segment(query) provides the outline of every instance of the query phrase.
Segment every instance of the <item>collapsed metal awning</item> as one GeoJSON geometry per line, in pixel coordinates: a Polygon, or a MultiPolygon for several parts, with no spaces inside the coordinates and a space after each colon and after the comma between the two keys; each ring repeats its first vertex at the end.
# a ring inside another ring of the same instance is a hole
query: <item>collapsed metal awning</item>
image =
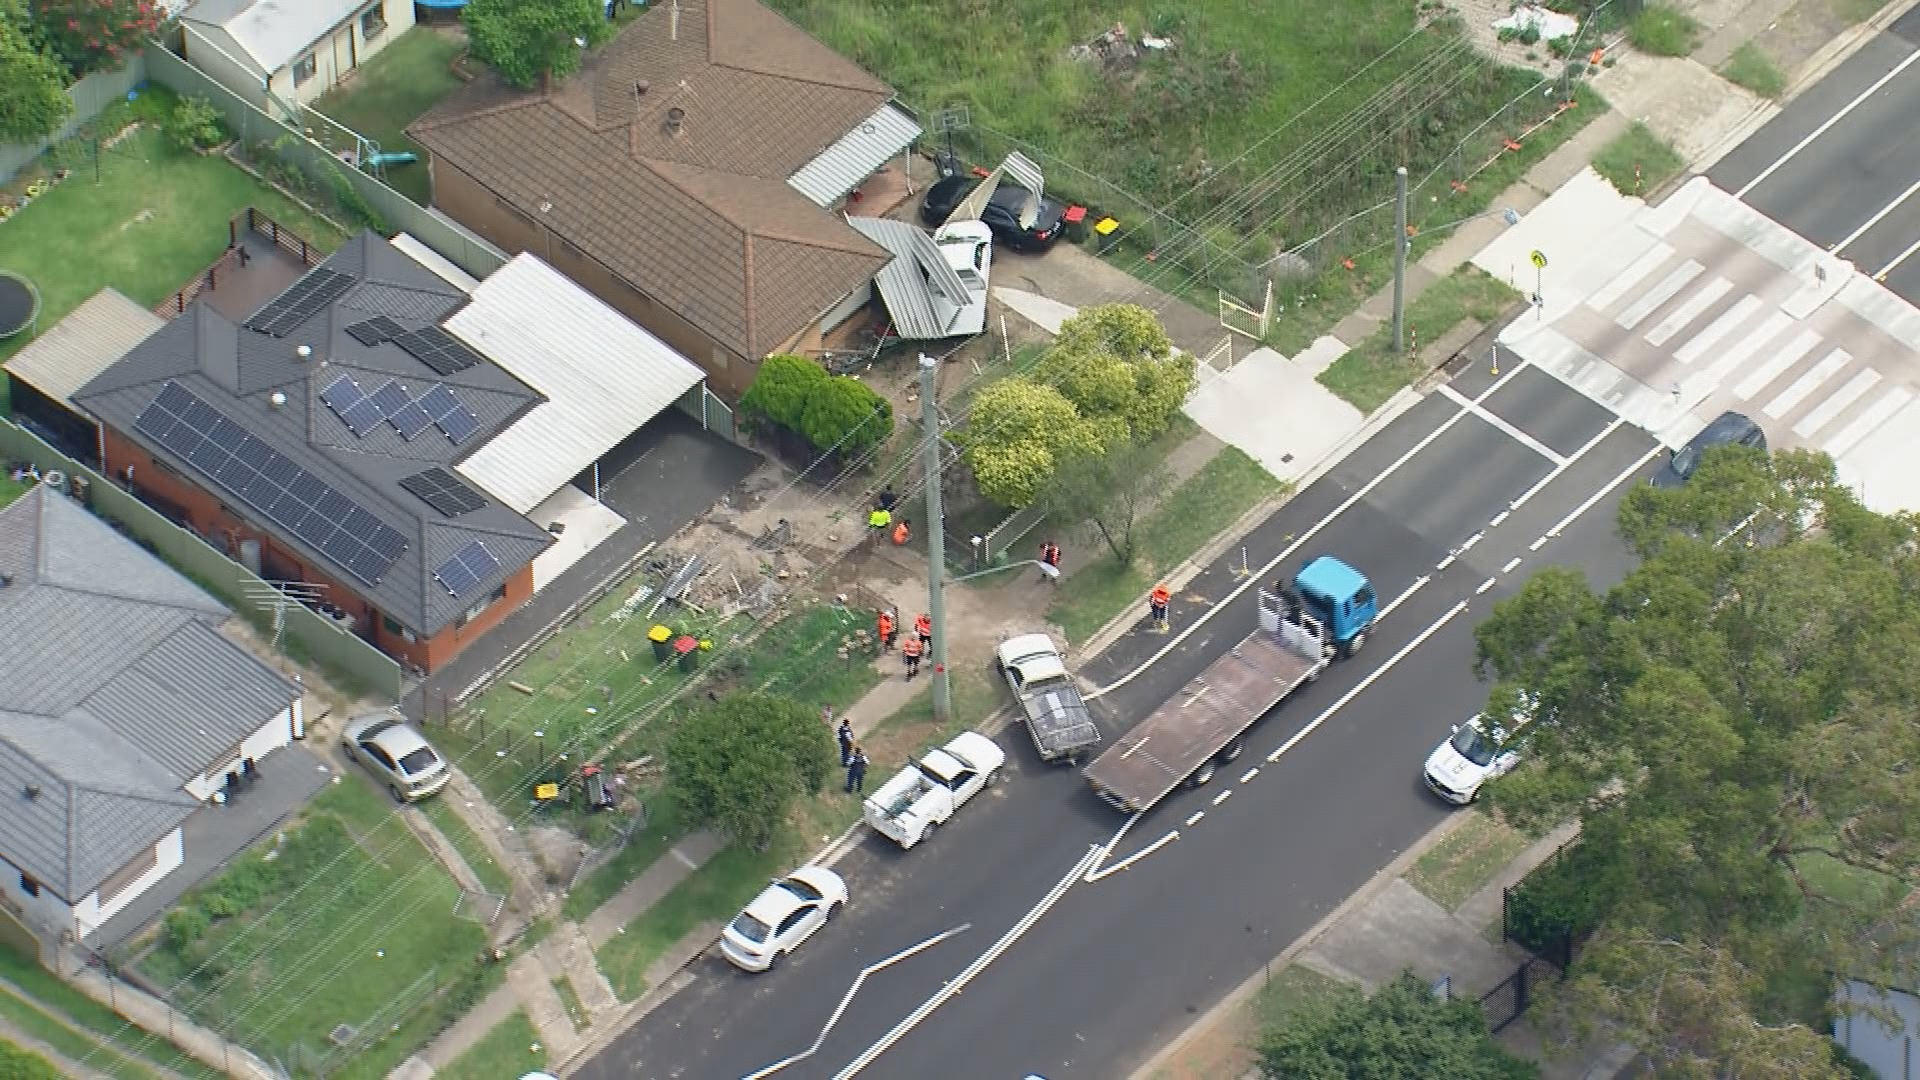
{"type": "Polygon", "coordinates": [[[899,337],[911,340],[934,340],[956,336],[955,322],[971,299],[965,285],[927,233],[912,224],[888,219],[849,217],[848,224],[895,256],[874,278],[899,337]]]}
{"type": "Polygon", "coordinates": [[[1029,193],[1018,218],[1022,227],[1030,227],[1037,218],[1041,197],[1044,193],[1044,178],[1040,167],[1018,151],[1012,153],[961,201],[947,220],[952,221],[977,220],[982,216],[992,196],[1002,183],[1008,181],[1029,193]]]}

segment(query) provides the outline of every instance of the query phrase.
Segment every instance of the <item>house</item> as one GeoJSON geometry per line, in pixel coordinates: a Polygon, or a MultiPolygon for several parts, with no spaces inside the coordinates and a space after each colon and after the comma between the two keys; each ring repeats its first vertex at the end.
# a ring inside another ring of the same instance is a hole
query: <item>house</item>
{"type": "Polygon", "coordinates": [[[415,23],[413,0],[197,0],[180,15],[185,59],[261,110],[281,114],[320,98],[415,23]]]}
{"type": "Polygon", "coordinates": [[[14,418],[69,455],[88,464],[96,464],[97,434],[94,425],[77,415],[70,396],[165,324],[163,319],[110,287],[95,294],[14,355],[5,366],[14,418]]]}
{"type": "Polygon", "coordinates": [[[519,257],[475,287],[473,295],[372,232],[363,232],[251,314],[231,319],[203,296],[71,396],[98,425],[102,472],[268,580],[289,583],[339,624],[419,672],[436,671],[626,521],[571,482],[612,448],[701,384],[699,368],[529,254],[519,257]]]}
{"type": "Polygon", "coordinates": [[[755,0],[681,0],[649,7],[565,81],[531,92],[514,91],[491,75],[481,77],[409,126],[408,133],[429,150],[434,206],[506,252],[532,252],[702,366],[716,390],[736,397],[752,381],[762,357],[817,347],[821,334],[861,312],[890,253],[848,225],[840,210],[885,163],[908,149],[922,130],[885,85],[755,0]]]}
{"type": "Polygon", "coordinates": [[[1855,979],[1843,979],[1834,996],[1833,1038],[1880,1080],[1920,1080],[1920,997],[1904,989],[1878,986],[1855,979]]]}
{"type": "Polygon", "coordinates": [[[299,686],[222,632],[233,616],[220,603],[62,493],[40,485],[0,511],[0,801],[0,911],[32,929],[85,937],[183,863],[182,825],[196,809],[248,784],[262,759],[304,734],[299,686]]]}

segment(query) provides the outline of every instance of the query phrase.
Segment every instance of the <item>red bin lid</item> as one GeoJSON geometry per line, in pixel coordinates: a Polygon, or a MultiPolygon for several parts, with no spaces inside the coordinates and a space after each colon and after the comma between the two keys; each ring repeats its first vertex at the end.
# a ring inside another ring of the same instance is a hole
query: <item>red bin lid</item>
{"type": "Polygon", "coordinates": [[[698,640],[691,636],[682,636],[673,641],[673,648],[678,653],[685,654],[694,651],[698,646],[698,640]]]}
{"type": "Polygon", "coordinates": [[[1083,221],[1087,213],[1086,208],[1081,206],[1070,206],[1064,211],[1063,220],[1069,223],[1077,224],[1083,221]]]}

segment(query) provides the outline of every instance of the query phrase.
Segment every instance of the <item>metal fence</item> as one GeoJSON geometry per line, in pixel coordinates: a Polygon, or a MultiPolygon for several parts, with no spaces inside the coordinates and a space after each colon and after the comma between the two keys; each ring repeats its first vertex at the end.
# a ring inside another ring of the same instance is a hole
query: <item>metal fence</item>
{"type": "Polygon", "coordinates": [[[74,111],[68,122],[52,135],[32,143],[0,143],[0,182],[5,182],[34,161],[49,148],[71,137],[109,105],[125,98],[128,93],[148,79],[148,68],[143,56],[135,53],[124,68],[117,71],[93,73],[74,83],[67,91],[74,104],[74,111]]]}
{"type": "Polygon", "coordinates": [[[327,147],[254,106],[182,58],[156,45],[146,51],[145,67],[151,79],[185,97],[203,98],[221,113],[236,140],[230,155],[298,195],[324,197],[366,226],[387,236],[401,230],[414,236],[472,276],[483,279],[505,262],[499,251],[446,217],[419,205],[368,174],[339,159],[327,147]]]}
{"type": "MultiPolygon", "coordinates": [[[[65,455],[10,421],[0,421],[0,454],[9,460],[32,463],[43,477],[54,471],[88,480],[87,503],[92,512],[112,523],[270,635],[275,614],[252,598],[274,591],[266,582],[194,534],[183,529],[127,491],[65,455]]],[[[370,644],[299,603],[279,605],[282,640],[291,659],[309,660],[351,697],[368,692],[398,701],[402,686],[401,667],[370,644]]]]}

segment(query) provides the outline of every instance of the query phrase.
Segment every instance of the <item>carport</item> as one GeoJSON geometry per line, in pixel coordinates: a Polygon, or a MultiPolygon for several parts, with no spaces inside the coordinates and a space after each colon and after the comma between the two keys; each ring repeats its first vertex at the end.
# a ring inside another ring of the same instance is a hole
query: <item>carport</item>
{"type": "Polygon", "coordinates": [[[892,254],[893,258],[874,279],[898,336],[910,340],[936,340],[955,336],[954,322],[970,299],[964,283],[926,232],[909,223],[884,218],[850,217],[847,224],[892,254]]]}
{"type": "Polygon", "coordinates": [[[546,398],[456,466],[461,474],[555,534],[559,541],[533,561],[536,593],[626,525],[627,519],[599,498],[597,490],[581,491],[569,483],[577,474],[598,472],[603,458],[701,383],[705,374],[688,359],[532,255],[518,255],[472,290],[472,303],[445,321],[445,328],[546,398]]]}
{"type": "Polygon", "coordinates": [[[68,398],[165,324],[164,320],[110,287],[93,295],[36,340],[25,346],[5,366],[15,416],[69,455],[90,465],[98,461],[97,428],[68,398]]]}

